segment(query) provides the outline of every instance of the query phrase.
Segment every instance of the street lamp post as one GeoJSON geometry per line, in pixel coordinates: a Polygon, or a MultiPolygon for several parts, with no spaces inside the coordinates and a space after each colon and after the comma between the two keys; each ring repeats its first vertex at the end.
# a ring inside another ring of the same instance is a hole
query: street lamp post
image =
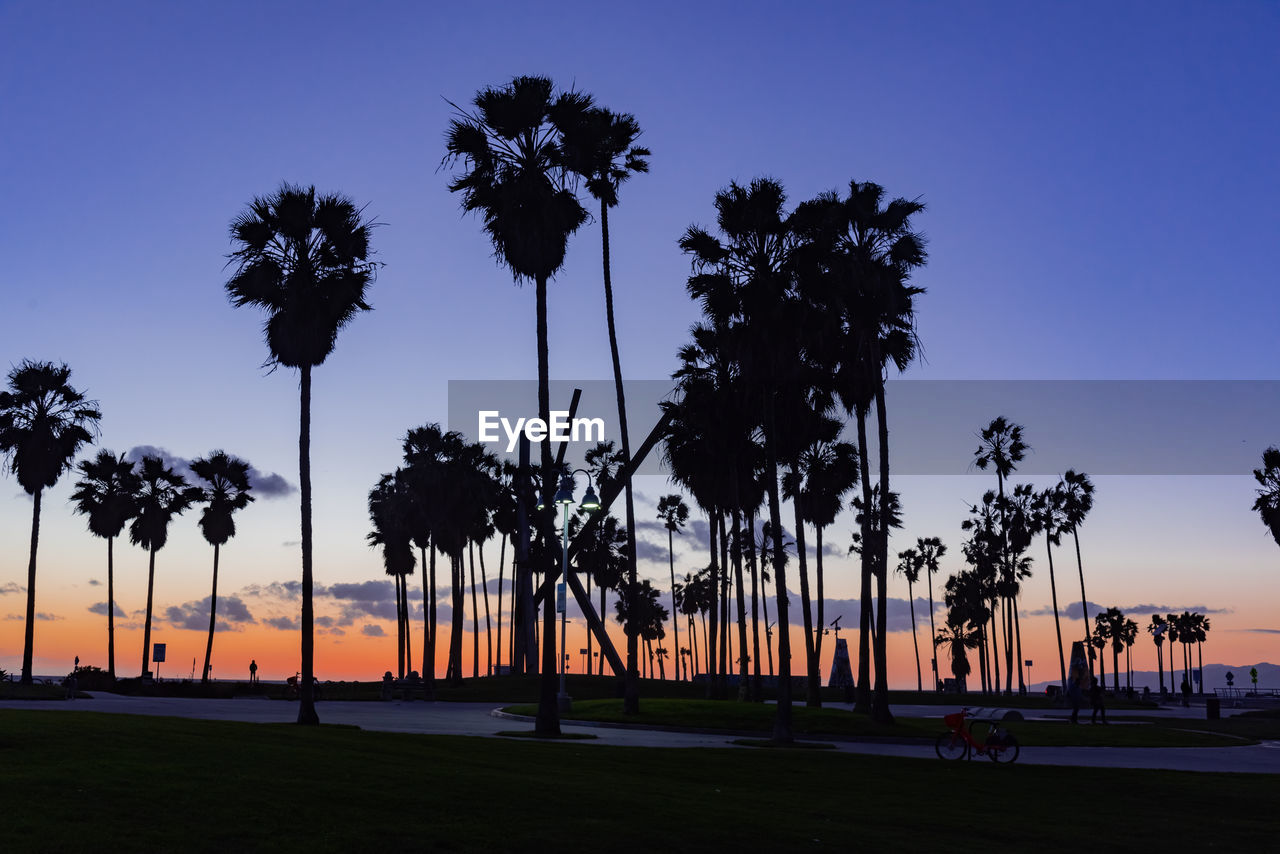
{"type": "MultiPolygon", "coordinates": [[[[575,469],[562,476],[554,502],[562,507],[562,576],[557,586],[556,595],[556,606],[561,618],[560,655],[560,684],[557,699],[559,712],[568,712],[571,708],[571,700],[566,690],[566,660],[568,656],[566,641],[567,629],[567,579],[569,570],[568,549],[568,521],[569,507],[575,503],[573,496],[575,474],[582,473],[588,477],[588,486],[581,505],[584,510],[597,510],[601,506],[590,482],[590,475],[585,469],[575,469]]],[[[542,509],[544,505],[540,504],[538,509],[542,509]]]]}

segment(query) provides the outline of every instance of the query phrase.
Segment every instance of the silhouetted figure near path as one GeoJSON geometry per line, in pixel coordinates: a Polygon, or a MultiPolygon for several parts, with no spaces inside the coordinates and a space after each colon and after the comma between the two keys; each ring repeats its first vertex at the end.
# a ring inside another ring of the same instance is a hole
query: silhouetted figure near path
{"type": "Polygon", "coordinates": [[[250,684],[255,684],[259,681],[257,675],[258,667],[256,664],[256,660],[251,660],[249,667],[249,672],[250,676],[249,680],[250,684]]]}
{"type": "Polygon", "coordinates": [[[1189,703],[1192,691],[1189,681],[1184,677],[1181,684],[1182,703],[1184,707],[1189,707],[1189,703]]]}
{"type": "Polygon", "coordinates": [[[1099,712],[1101,712],[1103,725],[1107,724],[1105,713],[1105,708],[1103,703],[1104,693],[1096,677],[1092,677],[1090,692],[1090,699],[1092,708],[1091,723],[1096,724],[1099,712]]]}
{"type": "Polygon", "coordinates": [[[1068,683],[1067,696],[1072,704],[1072,713],[1070,719],[1071,724],[1078,724],[1078,716],[1081,705],[1082,697],[1082,690],[1077,679],[1071,679],[1068,683]]]}

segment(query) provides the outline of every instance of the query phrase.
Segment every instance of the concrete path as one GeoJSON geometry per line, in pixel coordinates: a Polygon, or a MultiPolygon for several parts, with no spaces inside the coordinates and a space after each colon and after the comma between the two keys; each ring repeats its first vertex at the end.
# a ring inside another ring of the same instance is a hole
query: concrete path
{"type": "MultiPolygon", "coordinates": [[[[1023,747],[1018,762],[1031,764],[1280,774],[1280,741],[1258,745],[1224,748],[1129,748],[1023,747]]],[[[322,722],[355,725],[367,730],[492,737],[501,731],[529,729],[529,723],[495,716],[495,703],[352,702],[324,701],[316,705],[322,722]]],[[[296,719],[296,703],[246,698],[231,700],[126,697],[96,692],[91,699],[68,701],[0,701],[0,708],[137,714],[262,723],[291,723],[296,719]]],[[[598,738],[561,743],[579,745],[601,744],[627,746],[693,748],[727,748],[735,736],[591,726],[565,725],[563,731],[592,734],[598,738]]],[[[837,742],[839,752],[937,760],[932,744],[894,744],[863,742],[837,742]]],[[[954,710],[936,706],[901,706],[894,709],[897,714],[916,717],[939,715],[954,710]]]]}

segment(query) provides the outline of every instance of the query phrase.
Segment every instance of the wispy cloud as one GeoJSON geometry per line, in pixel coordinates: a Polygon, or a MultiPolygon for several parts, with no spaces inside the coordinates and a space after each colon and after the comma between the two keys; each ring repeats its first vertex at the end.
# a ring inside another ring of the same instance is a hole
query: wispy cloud
{"type": "Polygon", "coordinates": [[[361,627],[361,634],[368,637],[385,637],[386,634],[381,626],[376,624],[366,624],[361,627]]]}
{"type": "MultiPolygon", "coordinates": [[[[1114,606],[1129,616],[1157,613],[1161,614],[1180,613],[1187,611],[1205,614],[1226,614],[1234,612],[1232,608],[1210,608],[1204,605],[1170,605],[1139,604],[1128,606],[1114,606]]],[[[1059,609],[1060,616],[1069,619],[1084,619],[1080,601],[1074,601],[1059,609]]],[[[1047,605],[1037,609],[1019,612],[1024,616],[1053,616],[1053,608],[1047,605]]],[[[1111,606],[1089,601],[1089,614],[1091,618],[1111,606]]]]}
{"type": "MultiPolygon", "coordinates": [[[[267,499],[286,497],[296,492],[297,488],[278,473],[264,472],[251,465],[249,471],[250,485],[255,496],[267,499]]],[[[166,466],[173,469],[194,484],[203,483],[190,468],[191,460],[171,453],[166,449],[149,445],[138,445],[130,449],[125,456],[128,461],[137,462],[145,456],[160,457],[166,466]]]]}
{"type": "Polygon", "coordinates": [[[17,594],[26,592],[26,588],[14,582],[7,582],[7,583],[0,585],[0,595],[17,594]]]}
{"type": "MultiPolygon", "coordinates": [[[[35,617],[37,621],[57,621],[64,620],[65,617],[51,613],[45,612],[36,612],[35,617]]],[[[10,614],[5,616],[4,620],[15,621],[25,621],[25,615],[21,614],[10,614]]]]}
{"type": "MultiPolygon", "coordinates": [[[[87,610],[92,613],[105,616],[107,613],[108,604],[104,601],[89,605],[87,610]]],[[[115,606],[115,617],[123,618],[127,616],[125,611],[117,603],[115,606]]]]}
{"type": "Polygon", "coordinates": [[[286,616],[279,616],[262,619],[262,623],[268,627],[280,630],[297,630],[300,626],[298,619],[286,616]]]}

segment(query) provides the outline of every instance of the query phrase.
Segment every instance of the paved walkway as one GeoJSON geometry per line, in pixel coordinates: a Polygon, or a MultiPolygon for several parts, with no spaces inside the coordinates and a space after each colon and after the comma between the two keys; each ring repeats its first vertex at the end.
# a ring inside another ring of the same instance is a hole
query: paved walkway
{"type": "MultiPolygon", "coordinates": [[[[1129,748],[1023,747],[1018,762],[1032,764],[1280,774],[1280,741],[1258,745],[1224,748],[1129,748]]],[[[527,729],[528,723],[494,716],[495,703],[352,702],[324,701],[316,705],[322,721],[380,731],[494,737],[499,731],[527,729]]],[[[91,699],[68,701],[0,701],[0,708],[137,714],[262,723],[288,723],[295,720],[297,707],[294,703],[253,698],[226,700],[127,697],[96,692],[91,699]]],[[[625,746],[692,748],[729,747],[733,736],[696,733],[565,725],[564,731],[595,734],[596,740],[565,742],[577,745],[601,744],[625,746]]],[[[839,742],[836,748],[842,752],[937,760],[932,745],[839,742]]],[[[923,716],[943,713],[949,710],[935,706],[899,706],[894,711],[903,716],[923,716]]]]}

